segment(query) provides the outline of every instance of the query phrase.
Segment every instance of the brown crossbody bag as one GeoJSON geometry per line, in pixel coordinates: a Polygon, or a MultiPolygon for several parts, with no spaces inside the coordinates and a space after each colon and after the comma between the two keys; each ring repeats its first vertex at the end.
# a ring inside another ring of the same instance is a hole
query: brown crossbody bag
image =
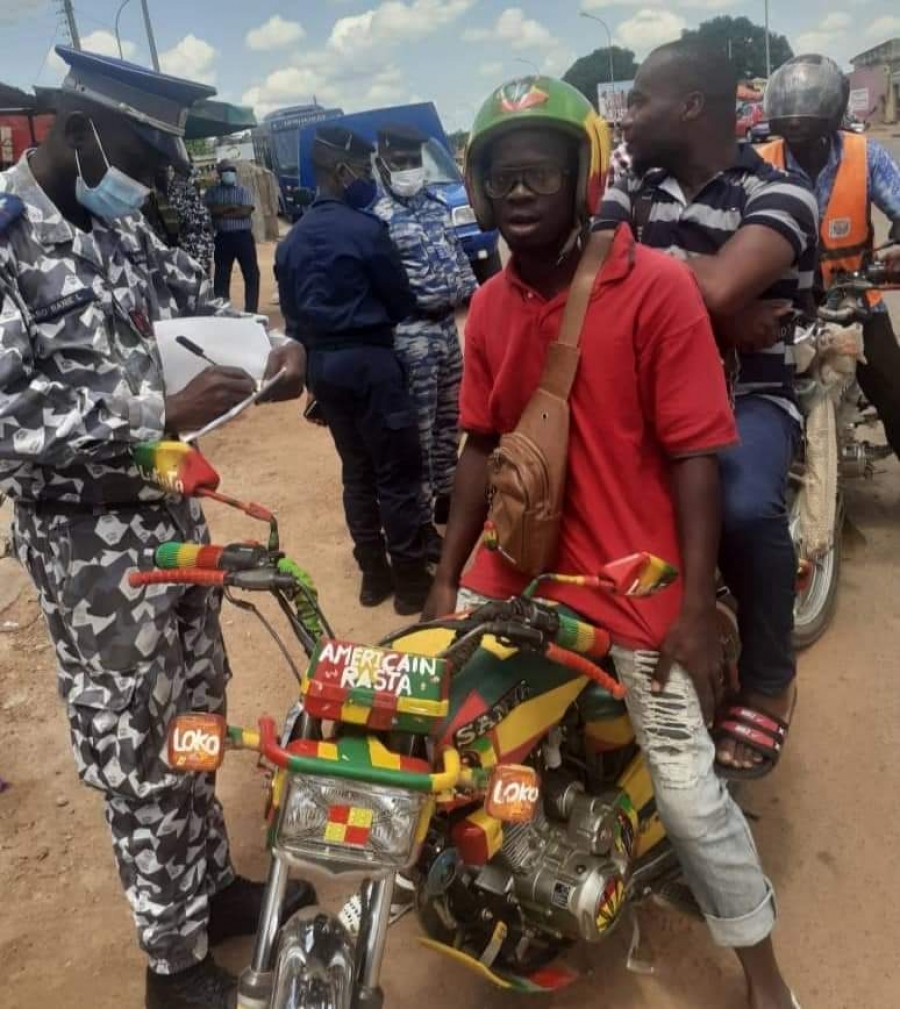
{"type": "Polygon", "coordinates": [[[489,459],[489,508],[486,542],[489,548],[499,550],[515,568],[532,576],[552,571],[557,555],[566,483],[570,419],[569,398],[579,365],[581,334],[596,279],[605,260],[613,237],[612,231],[590,234],[571,286],[557,340],[549,346],[542,376],[538,387],[526,407],[515,430],[501,437],[500,443],[489,459]]]}

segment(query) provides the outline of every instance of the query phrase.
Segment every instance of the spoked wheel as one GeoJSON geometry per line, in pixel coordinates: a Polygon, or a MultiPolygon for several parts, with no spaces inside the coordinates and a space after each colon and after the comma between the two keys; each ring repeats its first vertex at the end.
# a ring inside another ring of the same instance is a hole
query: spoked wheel
{"type": "MultiPolygon", "coordinates": [[[[795,648],[801,650],[810,647],[825,633],[833,617],[837,603],[839,588],[842,556],[841,545],[844,515],[843,502],[839,500],[836,512],[835,533],[832,547],[824,554],[807,562],[808,569],[795,598],[795,623],[793,639],[795,648]]],[[[791,524],[792,539],[799,544],[800,520],[795,501],[791,524]]]]}

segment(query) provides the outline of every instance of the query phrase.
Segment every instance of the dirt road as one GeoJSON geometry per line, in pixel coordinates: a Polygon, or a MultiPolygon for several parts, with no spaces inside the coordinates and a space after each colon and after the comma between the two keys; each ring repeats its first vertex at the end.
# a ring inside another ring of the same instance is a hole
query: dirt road
{"type": "MultiPolygon", "coordinates": [[[[850,490],[850,515],[866,538],[847,553],[838,617],[825,639],[801,659],[800,704],[786,755],[774,777],[745,793],[764,861],[778,891],[781,920],[776,937],[784,965],[806,1009],[894,1009],[898,1004],[896,972],[900,883],[896,860],[900,813],[896,800],[900,778],[894,760],[900,709],[895,683],[900,622],[897,572],[900,568],[900,467],[892,459],[875,481],[850,490]]],[[[78,785],[68,747],[66,722],[55,692],[54,662],[30,587],[22,585],[12,561],[1,561],[0,574],[0,777],[11,784],[0,796],[0,959],[5,1009],[140,1009],[144,966],[116,877],[99,797],[78,785]]],[[[337,460],[328,433],[300,422],[295,404],[260,409],[204,445],[229,491],[273,505],[279,513],[286,543],[316,577],[329,618],[342,636],[371,641],[396,623],[389,607],[365,613],[356,605],[357,580],[341,515],[337,460]]],[[[713,947],[704,929],[664,912],[650,909],[641,920],[655,955],[656,975],[638,976],[625,971],[626,931],[622,930],[605,947],[584,953],[594,976],[545,1004],[567,1009],[601,1005],[623,1009],[736,1009],[744,1005],[742,982],[732,955],[713,947]]],[[[391,1009],[411,1009],[426,998],[433,1009],[512,1006],[513,1000],[416,946],[414,924],[408,920],[391,934],[385,982],[391,1009]]],[[[251,723],[262,710],[280,717],[293,697],[292,681],[262,629],[242,614],[229,610],[225,629],[235,674],[230,695],[231,720],[251,723]]],[[[222,770],[220,792],[228,813],[234,855],[241,872],[261,877],[266,868],[261,823],[262,781],[250,758],[235,757],[222,770]]],[[[209,509],[216,541],[255,534],[253,524],[217,507],[209,509]]],[[[239,941],[223,951],[222,959],[236,971],[245,964],[250,944],[239,941]]]]}

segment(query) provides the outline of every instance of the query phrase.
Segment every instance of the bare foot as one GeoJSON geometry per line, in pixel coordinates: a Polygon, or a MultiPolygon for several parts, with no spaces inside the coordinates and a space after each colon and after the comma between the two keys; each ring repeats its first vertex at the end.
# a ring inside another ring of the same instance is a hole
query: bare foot
{"type": "MultiPolygon", "coordinates": [[[[791,717],[796,697],[796,680],[780,695],[767,695],[750,691],[742,692],[737,702],[750,709],[774,716],[787,723],[791,717]]],[[[758,768],[766,760],[763,756],[748,746],[732,739],[724,739],[719,742],[717,749],[717,760],[721,765],[739,770],[746,770],[758,768]]]]}

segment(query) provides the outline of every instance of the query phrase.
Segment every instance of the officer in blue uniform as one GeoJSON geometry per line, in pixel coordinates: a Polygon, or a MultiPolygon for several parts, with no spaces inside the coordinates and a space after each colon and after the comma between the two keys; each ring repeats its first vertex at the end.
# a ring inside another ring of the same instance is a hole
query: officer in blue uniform
{"type": "MultiPolygon", "coordinates": [[[[185,315],[228,314],[198,262],[158,241],[141,210],[157,171],[168,164],[188,166],[182,137],[190,105],[213,89],[91,54],[58,48],[71,69],[58,96],[55,125],[43,145],[0,177],[0,490],[15,502],[13,537],[18,557],[34,581],[57,657],[59,693],[65,704],[76,767],[82,780],[102,793],[116,860],[149,965],[146,980],[146,1009],[235,1009],[237,980],[215,963],[208,949],[229,937],[256,931],[264,888],[234,875],[224,818],[212,774],[175,775],[165,759],[166,732],[175,716],[190,711],[223,712],[229,669],[220,626],[221,593],[201,587],[130,590],[125,575],[163,541],[206,542],[207,529],[198,502],[166,494],[146,482],[132,459],[134,445],[203,426],[254,390],[251,377],[236,369],[207,368],[179,394],[167,394],[152,323],[185,315]]],[[[304,370],[303,351],[293,344],[272,350],[268,373],[286,368],[294,381],[278,385],[285,395],[300,395],[304,370]]],[[[314,896],[294,888],[288,902],[295,908],[314,896]]]]}
{"type": "Polygon", "coordinates": [[[413,312],[415,304],[404,269],[385,225],[369,212],[378,192],[372,173],[373,146],[337,124],[318,128],[312,152],[318,188],[316,201],[277,250],[276,267],[282,311],[290,323],[289,331],[304,344],[309,355],[308,382],[331,432],[343,464],[344,507],[357,561],[363,573],[360,601],[365,606],[377,606],[393,593],[396,612],[404,616],[420,612],[431,584],[421,530],[419,499],[422,476],[422,461],[415,408],[410,396],[407,376],[394,347],[394,327],[413,312]]]}

